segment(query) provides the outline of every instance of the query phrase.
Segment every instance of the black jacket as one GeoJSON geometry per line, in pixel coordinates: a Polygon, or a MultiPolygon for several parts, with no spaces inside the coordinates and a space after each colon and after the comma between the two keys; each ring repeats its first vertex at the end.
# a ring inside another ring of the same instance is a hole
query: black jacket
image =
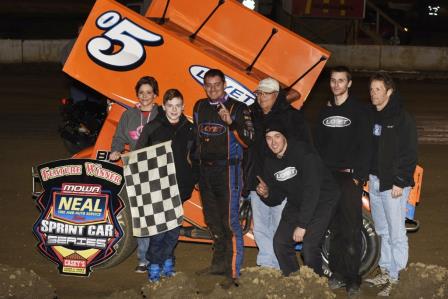
{"type": "Polygon", "coordinates": [[[173,125],[167,119],[165,114],[162,110],[154,120],[145,125],[139,138],[136,145],[136,149],[140,149],[146,147],[171,140],[172,142],[171,146],[172,148],[176,171],[176,175],[180,196],[183,202],[190,198],[195,183],[194,178],[192,175],[192,168],[189,160],[189,156],[194,137],[193,136],[193,124],[182,114],[178,123],[173,125]]]}
{"type": "Polygon", "coordinates": [[[197,151],[196,156],[198,160],[213,161],[242,160],[243,156],[243,149],[249,146],[253,141],[255,134],[249,108],[244,104],[227,96],[223,104],[229,111],[233,121],[230,127],[222,121],[217,111],[216,104],[211,102],[207,99],[198,100],[195,104],[193,111],[194,125],[197,151]]]}
{"type": "Polygon", "coordinates": [[[415,122],[412,116],[406,111],[403,108],[398,94],[394,92],[389,100],[388,104],[384,107],[382,111],[376,111],[373,107],[374,123],[373,130],[374,150],[371,168],[371,173],[377,175],[380,181],[380,191],[390,190],[393,184],[401,188],[414,185],[414,181],[413,176],[417,162],[417,132],[415,122]]]}
{"type": "Polygon", "coordinates": [[[330,172],[324,165],[318,154],[312,146],[308,144],[289,139],[286,151],[282,158],[275,157],[272,153],[266,157],[265,161],[263,178],[269,188],[269,196],[267,199],[260,197],[267,205],[272,206],[278,205],[286,198],[288,199],[282,214],[282,218],[292,225],[306,229],[312,219],[317,209],[328,209],[332,208],[339,198],[339,189],[330,172]]]}
{"type": "Polygon", "coordinates": [[[286,92],[281,90],[271,110],[268,114],[263,114],[263,113],[257,101],[251,106],[252,114],[252,118],[256,134],[255,135],[255,141],[245,154],[244,168],[245,174],[245,183],[243,195],[247,195],[249,191],[254,190],[258,183],[256,175],[262,174],[264,157],[271,151],[267,147],[265,139],[265,125],[272,121],[279,121],[283,122],[283,126],[287,129],[288,138],[293,138],[294,140],[301,141],[311,144],[312,142],[309,128],[306,122],[303,114],[301,110],[296,109],[289,104],[286,99],[286,92]]]}
{"type": "Polygon", "coordinates": [[[338,106],[334,105],[324,107],[321,111],[318,120],[315,137],[315,145],[325,164],[332,171],[343,169],[354,169],[353,178],[363,182],[368,180],[372,150],[372,142],[371,129],[372,125],[371,114],[368,108],[357,101],[350,95],[347,100],[342,104],[338,106]]]}

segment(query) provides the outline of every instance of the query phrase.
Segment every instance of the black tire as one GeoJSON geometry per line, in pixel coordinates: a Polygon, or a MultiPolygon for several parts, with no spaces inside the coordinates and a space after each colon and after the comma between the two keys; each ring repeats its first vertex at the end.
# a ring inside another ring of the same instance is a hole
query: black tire
{"type": "Polygon", "coordinates": [[[71,155],[74,155],[80,152],[80,151],[93,145],[95,140],[94,137],[78,135],[76,136],[71,136],[71,138],[63,138],[66,136],[62,136],[63,143],[65,147],[71,155]]]}
{"type": "Polygon", "coordinates": [[[120,193],[120,194],[125,206],[119,214],[117,218],[123,231],[123,235],[121,239],[118,243],[114,245],[116,251],[114,255],[106,261],[97,266],[99,268],[110,268],[115,266],[121,263],[127,259],[135,250],[137,246],[136,238],[132,235],[132,219],[130,210],[129,203],[126,192],[124,191],[120,193]]]}
{"type": "Polygon", "coordinates": [[[369,212],[363,210],[363,226],[362,231],[363,239],[362,256],[362,260],[361,264],[360,271],[361,276],[366,276],[372,272],[377,267],[380,256],[380,252],[381,246],[380,239],[375,230],[373,220],[369,212]]]}
{"type": "MultiPolygon", "coordinates": [[[[380,255],[380,241],[379,237],[375,231],[373,221],[370,214],[366,211],[363,210],[363,220],[362,235],[361,264],[359,272],[361,276],[366,276],[369,274],[377,267],[380,255]]],[[[331,272],[328,265],[328,260],[330,244],[330,231],[328,231],[325,237],[324,243],[322,249],[323,268],[325,276],[331,276],[331,272]]]]}
{"type": "Polygon", "coordinates": [[[64,145],[68,152],[72,155],[74,155],[78,153],[85,148],[84,146],[80,144],[74,143],[66,139],[62,138],[63,142],[64,145]]]}

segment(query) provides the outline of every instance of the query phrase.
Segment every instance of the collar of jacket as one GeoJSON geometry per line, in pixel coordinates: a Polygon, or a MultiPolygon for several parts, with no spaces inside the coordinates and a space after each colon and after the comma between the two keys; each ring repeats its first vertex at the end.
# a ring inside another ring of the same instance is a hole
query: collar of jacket
{"type": "Polygon", "coordinates": [[[400,114],[402,110],[402,99],[399,93],[398,92],[394,92],[391,96],[388,103],[386,105],[381,111],[376,111],[376,109],[373,105],[375,111],[381,120],[389,120],[400,114]]]}
{"type": "MultiPolygon", "coordinates": [[[[170,126],[173,124],[171,124],[166,116],[166,112],[162,109],[160,109],[158,114],[155,119],[165,126],[170,126]]],[[[179,122],[176,124],[180,125],[184,123],[188,120],[184,114],[183,113],[180,115],[179,122]]]]}
{"type": "Polygon", "coordinates": [[[207,99],[209,103],[209,104],[214,106],[219,104],[220,103],[224,104],[229,98],[229,96],[226,92],[222,97],[214,101],[211,101],[208,97],[207,99]]]}
{"type": "Polygon", "coordinates": [[[330,106],[328,107],[343,107],[349,104],[353,101],[353,97],[349,92],[347,99],[340,105],[336,105],[334,97],[330,98],[330,102],[329,100],[330,106]]]}

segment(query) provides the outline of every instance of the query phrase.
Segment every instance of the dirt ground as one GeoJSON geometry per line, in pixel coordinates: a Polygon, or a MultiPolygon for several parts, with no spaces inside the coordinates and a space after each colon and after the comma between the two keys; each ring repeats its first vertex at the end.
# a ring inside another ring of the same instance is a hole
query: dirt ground
{"type": "MultiPolygon", "coordinates": [[[[0,234],[4,236],[0,246],[0,298],[52,298],[55,292],[59,298],[141,298],[141,287],[146,297],[209,298],[276,298],[302,297],[307,298],[330,298],[335,297],[319,279],[303,269],[299,276],[283,280],[275,273],[265,273],[259,269],[247,268],[243,274],[241,287],[225,291],[216,287],[219,277],[209,277],[201,279],[193,279],[195,271],[208,265],[211,246],[202,244],[180,243],[176,251],[178,275],[171,281],[162,282],[155,290],[147,285],[146,275],[133,273],[136,262],[135,255],[113,269],[95,270],[89,278],[59,276],[56,266],[36,250],[36,240],[32,234],[32,226],[39,214],[31,198],[31,166],[69,156],[57,134],[58,117],[58,100],[66,94],[63,76],[54,65],[36,65],[31,66],[0,66],[0,97],[2,105],[0,112],[1,131],[0,140],[2,144],[0,159],[1,170],[0,181],[0,234]],[[167,291],[174,287],[182,287],[181,297],[167,291]]],[[[446,138],[444,130],[448,121],[448,85],[445,80],[399,80],[398,87],[407,100],[406,105],[415,116],[421,133],[428,134],[432,125],[442,129],[438,131],[439,138],[421,139],[419,147],[419,164],[425,168],[421,200],[415,216],[421,221],[422,226],[419,232],[409,235],[410,253],[410,268],[403,274],[399,292],[393,295],[397,298],[448,298],[447,288],[448,246],[448,221],[446,215],[448,208],[446,179],[448,174],[447,144],[425,144],[446,138]]],[[[328,94],[327,83],[324,78],[317,85],[304,109],[311,120],[328,94]]],[[[353,90],[367,100],[367,78],[355,76],[353,90]]],[[[256,248],[247,248],[245,252],[245,267],[255,267],[256,248]]],[[[362,298],[373,298],[377,290],[362,285],[362,298]]],[[[336,292],[337,298],[345,298],[344,292],[336,292]]]]}

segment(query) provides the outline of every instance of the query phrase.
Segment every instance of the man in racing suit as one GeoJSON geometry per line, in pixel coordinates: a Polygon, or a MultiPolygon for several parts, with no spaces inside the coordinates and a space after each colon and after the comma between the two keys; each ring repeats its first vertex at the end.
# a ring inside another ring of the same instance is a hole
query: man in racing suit
{"type": "Polygon", "coordinates": [[[250,111],[244,104],[229,97],[224,90],[226,86],[224,74],[220,70],[212,69],[204,75],[204,88],[208,97],[197,101],[193,109],[194,127],[197,140],[197,153],[200,167],[199,186],[202,202],[205,221],[212,234],[214,245],[213,256],[211,266],[196,273],[200,275],[207,274],[225,275],[226,279],[222,283],[222,287],[230,287],[238,277],[243,259],[243,243],[242,232],[239,221],[239,201],[242,188],[242,166],[243,148],[247,148],[254,139],[254,131],[250,111]]]}

